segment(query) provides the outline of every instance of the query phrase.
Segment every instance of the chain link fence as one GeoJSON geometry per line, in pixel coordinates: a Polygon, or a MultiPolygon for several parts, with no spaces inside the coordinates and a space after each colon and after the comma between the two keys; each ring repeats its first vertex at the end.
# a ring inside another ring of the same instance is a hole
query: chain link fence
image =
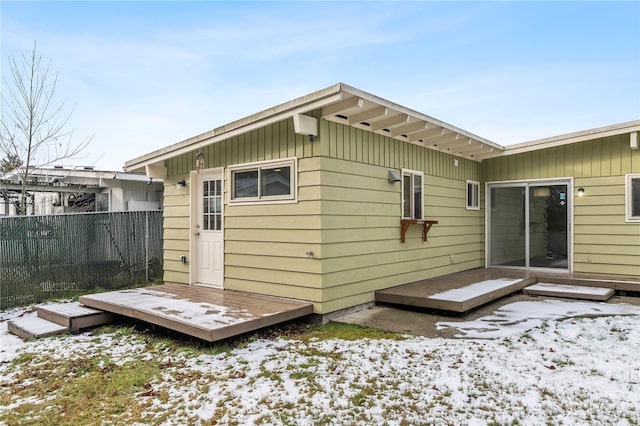
{"type": "Polygon", "coordinates": [[[162,280],[162,212],[158,211],[138,212],[90,213],[40,216],[24,216],[0,218],[0,309],[37,302],[69,293],[87,293],[97,289],[116,289],[139,283],[162,280]]]}

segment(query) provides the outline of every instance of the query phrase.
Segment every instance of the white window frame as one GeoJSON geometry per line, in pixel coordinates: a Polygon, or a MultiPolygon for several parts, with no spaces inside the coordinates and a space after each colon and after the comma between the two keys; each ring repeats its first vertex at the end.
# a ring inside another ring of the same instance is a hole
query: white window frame
{"type": "Polygon", "coordinates": [[[636,223],[640,222],[640,216],[633,216],[633,208],[632,185],[632,180],[636,179],[640,180],[640,173],[636,173],[634,174],[626,174],[625,177],[625,221],[629,223],[636,223]]]}
{"type": "Polygon", "coordinates": [[[424,220],[425,215],[424,194],[424,173],[420,171],[413,170],[407,169],[402,169],[401,194],[401,213],[402,219],[424,220]],[[410,217],[406,217],[404,214],[404,209],[405,201],[404,197],[405,191],[404,176],[410,176],[410,183],[412,190],[415,186],[414,181],[415,176],[420,176],[421,180],[421,191],[420,196],[421,208],[420,212],[422,217],[413,217],[415,212],[415,198],[413,197],[410,198],[409,203],[410,217]]]}
{"type": "Polygon", "coordinates": [[[229,204],[237,205],[240,204],[246,205],[251,204],[272,204],[293,203],[297,202],[297,157],[290,157],[282,159],[261,161],[234,165],[228,167],[229,197],[229,204]],[[290,193],[284,195],[264,196],[250,197],[234,198],[234,177],[236,172],[254,170],[258,170],[258,194],[260,190],[260,169],[268,169],[278,167],[290,167],[290,193]]]}
{"type": "Polygon", "coordinates": [[[465,187],[465,204],[467,210],[480,210],[480,183],[476,181],[468,180],[467,179],[465,187]],[[471,204],[469,204],[469,192],[470,186],[473,188],[471,204]]]}

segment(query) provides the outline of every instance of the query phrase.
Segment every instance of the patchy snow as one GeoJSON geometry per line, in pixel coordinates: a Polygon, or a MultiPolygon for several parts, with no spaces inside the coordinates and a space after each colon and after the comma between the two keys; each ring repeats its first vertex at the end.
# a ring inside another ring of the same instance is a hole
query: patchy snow
{"type": "MultiPolygon", "coordinates": [[[[408,337],[404,340],[315,340],[308,343],[287,339],[258,340],[227,352],[216,354],[195,350],[172,352],[172,361],[150,385],[167,398],[149,397],[146,424],[354,424],[358,425],[381,424],[464,424],[468,425],[503,424],[632,425],[640,420],[640,308],[621,304],[544,301],[512,303],[495,312],[491,321],[466,322],[494,330],[484,334],[470,327],[467,334],[485,337],[492,334],[499,339],[436,339],[408,337]],[[574,318],[581,315],[600,315],[595,318],[574,318]]],[[[121,335],[117,333],[68,335],[29,342],[17,341],[6,332],[6,318],[31,314],[16,310],[0,315],[1,362],[0,367],[0,394],[6,383],[17,380],[22,365],[9,362],[22,354],[46,354],[57,357],[103,357],[118,363],[135,357],[163,363],[168,352],[151,347],[138,334],[121,335]]],[[[8,405],[0,407],[0,414],[35,401],[4,395],[8,405]]],[[[54,391],[45,398],[55,398],[54,391]]],[[[102,419],[108,423],[118,419],[102,419]]]]}
{"type": "Polygon", "coordinates": [[[497,279],[487,280],[475,283],[459,288],[454,289],[428,296],[431,299],[443,300],[455,302],[462,302],[473,299],[484,294],[510,286],[522,280],[518,279],[499,278],[497,279]]]}
{"type": "Polygon", "coordinates": [[[523,301],[504,305],[491,314],[471,321],[460,321],[438,322],[437,329],[452,327],[462,331],[455,337],[480,338],[505,338],[517,333],[521,333],[541,325],[544,321],[557,320],[585,316],[622,315],[640,315],[640,306],[624,304],[613,304],[601,302],[570,302],[558,300],[541,300],[539,301],[523,301]]]}
{"type": "Polygon", "coordinates": [[[197,317],[199,327],[212,328],[240,323],[254,318],[252,314],[246,309],[232,309],[225,306],[201,302],[195,302],[177,297],[171,293],[141,288],[136,289],[115,291],[107,293],[94,294],[86,297],[92,300],[102,300],[121,306],[134,306],[136,310],[154,315],[181,321],[189,321],[197,317]]]}

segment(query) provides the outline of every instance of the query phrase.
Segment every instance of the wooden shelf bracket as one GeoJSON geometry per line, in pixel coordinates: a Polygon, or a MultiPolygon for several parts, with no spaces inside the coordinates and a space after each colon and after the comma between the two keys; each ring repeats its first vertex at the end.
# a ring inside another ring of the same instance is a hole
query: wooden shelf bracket
{"type": "Polygon", "coordinates": [[[427,235],[433,224],[438,224],[438,220],[427,220],[405,219],[401,219],[401,243],[405,243],[405,239],[406,233],[409,228],[411,224],[419,224],[423,226],[422,233],[422,237],[423,241],[427,241],[427,235]]]}

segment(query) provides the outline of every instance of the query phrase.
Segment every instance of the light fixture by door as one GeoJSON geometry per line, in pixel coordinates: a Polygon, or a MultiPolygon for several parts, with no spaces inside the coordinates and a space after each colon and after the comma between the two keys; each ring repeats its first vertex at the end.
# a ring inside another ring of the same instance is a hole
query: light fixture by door
{"type": "Polygon", "coordinates": [[[176,189],[182,189],[186,187],[186,182],[183,178],[183,180],[177,182],[176,185],[176,189]]]}
{"type": "Polygon", "coordinates": [[[577,192],[578,196],[580,197],[584,196],[585,191],[584,188],[579,188],[577,192]]]}
{"type": "Polygon", "coordinates": [[[197,172],[201,172],[204,168],[204,153],[202,152],[198,152],[196,155],[196,168],[197,172]]]}

